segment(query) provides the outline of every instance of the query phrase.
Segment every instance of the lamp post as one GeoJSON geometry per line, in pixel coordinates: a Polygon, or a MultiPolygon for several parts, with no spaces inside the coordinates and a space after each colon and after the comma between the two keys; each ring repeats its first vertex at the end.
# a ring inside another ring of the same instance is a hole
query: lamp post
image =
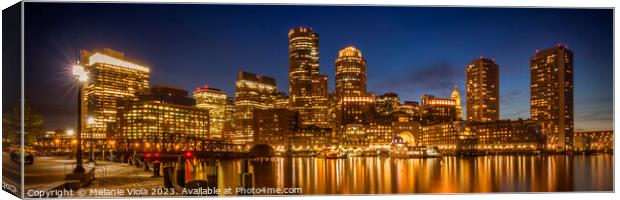
{"type": "MultiPolygon", "coordinates": [[[[90,151],[89,162],[95,163],[94,154],[94,150],[93,152],[94,146],[94,135],[92,129],[90,132],[90,151]]],[[[89,117],[87,120],[87,124],[90,125],[92,125],[96,123],[94,118],[93,117],[89,117]]]]}
{"type": "Polygon", "coordinates": [[[70,149],[71,146],[71,139],[75,133],[74,134],[74,130],[70,129],[66,131],[66,137],[69,144],[70,145],[68,145],[70,149]]]}
{"type": "Polygon", "coordinates": [[[83,66],[78,64],[73,66],[73,74],[78,84],[78,105],[77,113],[78,117],[77,124],[77,133],[76,137],[77,141],[76,160],[76,166],[73,172],[79,174],[86,172],[83,166],[82,151],[81,145],[82,143],[81,119],[82,95],[82,91],[84,83],[88,80],[88,76],[86,71],[85,71],[83,66]]]}

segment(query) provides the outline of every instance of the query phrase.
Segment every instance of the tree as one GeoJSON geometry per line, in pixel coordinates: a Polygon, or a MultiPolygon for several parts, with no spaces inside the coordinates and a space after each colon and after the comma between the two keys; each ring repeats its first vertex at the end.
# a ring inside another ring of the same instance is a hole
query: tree
{"type": "Polygon", "coordinates": [[[27,145],[31,145],[35,142],[37,138],[44,137],[45,133],[44,129],[42,116],[39,114],[34,112],[30,106],[26,105],[24,105],[24,117],[25,115],[24,122],[24,144],[27,145]]]}
{"type": "Polygon", "coordinates": [[[19,104],[17,104],[11,111],[7,111],[2,115],[3,123],[2,131],[3,143],[5,145],[18,145],[21,143],[20,140],[21,136],[20,135],[21,126],[20,122],[20,118],[21,114],[19,104]]]}
{"type": "MultiPolygon", "coordinates": [[[[33,111],[31,107],[25,104],[24,107],[24,144],[28,146],[32,145],[38,137],[43,137],[45,133],[44,134],[43,120],[41,116],[33,111]]],[[[3,114],[3,138],[6,138],[6,143],[14,145],[20,144],[21,133],[21,118],[20,105],[18,104],[9,112],[3,114]]]]}

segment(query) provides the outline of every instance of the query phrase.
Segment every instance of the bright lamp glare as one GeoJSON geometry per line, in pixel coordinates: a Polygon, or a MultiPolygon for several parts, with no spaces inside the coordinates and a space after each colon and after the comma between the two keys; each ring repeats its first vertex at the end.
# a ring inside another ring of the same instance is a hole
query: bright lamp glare
{"type": "Polygon", "coordinates": [[[69,137],[70,136],[74,135],[74,131],[71,129],[70,129],[66,131],[66,133],[69,137]]]}
{"type": "Polygon", "coordinates": [[[73,68],[73,75],[77,77],[77,78],[80,82],[84,82],[84,81],[88,80],[88,75],[86,71],[85,71],[83,66],[79,65],[74,65],[73,68]]]}
{"type": "Polygon", "coordinates": [[[91,125],[96,123],[95,119],[92,117],[88,117],[87,122],[87,124],[91,125]]]}

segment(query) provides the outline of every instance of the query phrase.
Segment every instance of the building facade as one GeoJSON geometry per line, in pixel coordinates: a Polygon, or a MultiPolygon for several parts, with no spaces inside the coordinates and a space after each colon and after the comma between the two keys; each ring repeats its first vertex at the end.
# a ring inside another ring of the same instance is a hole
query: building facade
{"type": "Polygon", "coordinates": [[[596,153],[601,152],[607,153],[609,152],[613,152],[614,148],[614,139],[613,130],[606,130],[604,131],[580,131],[574,133],[574,146],[575,144],[574,150],[578,152],[596,153]]]}
{"type": "Polygon", "coordinates": [[[236,132],[234,118],[235,111],[235,107],[234,98],[232,97],[227,97],[225,114],[223,132],[223,138],[228,141],[232,141],[232,138],[234,138],[236,132]]]}
{"type": "Polygon", "coordinates": [[[210,126],[210,134],[212,138],[223,138],[225,128],[228,99],[226,93],[220,89],[209,87],[206,85],[203,87],[196,88],[196,89],[193,93],[193,98],[195,99],[197,108],[201,108],[209,110],[210,126]]]}
{"type": "Polygon", "coordinates": [[[399,105],[399,109],[398,107],[399,112],[404,113],[410,116],[412,120],[417,121],[421,121],[420,117],[422,113],[421,111],[421,107],[419,103],[420,102],[412,101],[404,101],[403,103],[399,105]]]}
{"type": "Polygon", "coordinates": [[[308,126],[329,127],[327,111],[328,104],[327,83],[327,76],[319,74],[319,36],[309,28],[303,27],[294,28],[289,31],[288,38],[289,48],[288,52],[289,58],[289,99],[290,108],[299,112],[302,126],[308,126]]]}
{"type": "Polygon", "coordinates": [[[450,98],[455,101],[456,115],[456,119],[458,120],[462,120],[463,116],[463,111],[461,101],[461,96],[457,86],[455,84],[452,92],[450,98]]]}
{"type": "Polygon", "coordinates": [[[493,60],[481,57],[480,59],[476,59],[466,66],[466,97],[467,121],[473,121],[486,122],[499,120],[499,94],[499,66],[493,60]]]}
{"type": "Polygon", "coordinates": [[[110,126],[116,122],[116,104],[118,99],[129,98],[137,99],[136,94],[149,88],[150,72],[149,68],[126,59],[123,53],[115,51],[111,49],[104,49],[93,51],[84,50],[80,51],[81,60],[80,64],[83,65],[89,76],[87,81],[82,88],[83,90],[81,99],[82,103],[81,123],[83,128],[76,131],[82,134],[82,138],[93,138],[97,139],[106,138],[106,134],[114,128],[110,126]],[[91,119],[89,123],[87,119],[91,119]]]}
{"type": "Polygon", "coordinates": [[[362,124],[346,124],[342,130],[343,132],[340,145],[342,148],[349,149],[361,149],[365,148],[369,146],[369,139],[368,141],[366,126],[362,124]]]}
{"type": "Polygon", "coordinates": [[[518,120],[514,121],[508,120],[497,120],[499,121],[487,122],[468,122],[467,124],[466,131],[473,133],[476,139],[476,149],[477,153],[485,154],[486,153],[507,153],[530,152],[540,151],[544,146],[544,138],[540,130],[540,125],[538,122],[531,120],[518,120]]]}
{"type": "Polygon", "coordinates": [[[162,151],[173,150],[193,150],[197,147],[190,145],[193,143],[188,141],[196,141],[209,139],[209,112],[207,109],[197,108],[191,103],[193,99],[187,96],[188,92],[181,89],[158,85],[148,92],[140,94],[140,98],[136,100],[131,98],[126,98],[117,102],[117,114],[116,131],[115,139],[125,144],[136,145],[135,147],[146,151],[153,150],[162,151]],[[180,147],[175,145],[184,141],[187,146],[180,147]]]}
{"type": "Polygon", "coordinates": [[[547,150],[560,151],[570,150],[572,143],[572,136],[574,127],[573,96],[573,52],[563,45],[558,46],[539,51],[530,59],[531,66],[530,87],[531,96],[530,103],[531,108],[530,113],[531,119],[540,122],[542,133],[547,136],[547,150]]]}
{"type": "Polygon", "coordinates": [[[336,124],[342,125],[353,124],[367,124],[374,121],[374,110],[375,98],[372,96],[352,96],[350,97],[343,97],[339,99],[337,107],[336,120],[336,124]]]}
{"type": "Polygon", "coordinates": [[[275,99],[275,103],[274,107],[277,108],[290,109],[289,98],[290,97],[282,94],[281,94],[275,99]]]}
{"type": "Polygon", "coordinates": [[[438,147],[442,153],[451,154],[455,154],[459,152],[459,150],[465,149],[466,150],[470,150],[475,148],[475,142],[472,142],[471,138],[473,137],[473,134],[465,131],[466,125],[464,121],[454,121],[450,122],[445,122],[432,125],[421,125],[421,133],[417,141],[418,145],[425,146],[431,146],[438,147]]]}
{"type": "Polygon", "coordinates": [[[427,125],[458,120],[457,113],[456,101],[450,98],[438,98],[434,96],[430,95],[423,95],[421,99],[422,102],[421,107],[421,119],[422,123],[427,125]]]}
{"type": "Polygon", "coordinates": [[[377,116],[377,120],[383,122],[389,122],[393,121],[395,112],[399,111],[400,101],[399,96],[395,93],[386,93],[384,94],[376,97],[375,109],[376,109],[377,116]]]}
{"type": "Polygon", "coordinates": [[[291,146],[294,151],[319,150],[332,145],[331,140],[332,129],[328,128],[312,127],[307,127],[301,128],[294,132],[291,138],[291,146]]]}
{"type": "Polygon", "coordinates": [[[266,144],[278,151],[284,151],[291,148],[291,138],[298,129],[299,125],[299,117],[296,111],[280,108],[273,108],[269,109],[254,109],[253,113],[254,119],[254,133],[253,137],[254,145],[262,144],[266,144]]]}
{"type": "Polygon", "coordinates": [[[362,55],[361,51],[352,46],[349,46],[339,51],[338,57],[336,58],[335,65],[336,65],[335,72],[335,88],[334,95],[339,98],[343,97],[358,96],[365,96],[367,83],[366,60],[362,55]]]}
{"type": "Polygon", "coordinates": [[[411,146],[417,146],[418,144],[417,139],[420,133],[420,125],[418,122],[410,121],[395,121],[387,123],[381,122],[373,122],[366,126],[366,130],[367,138],[369,144],[369,148],[374,149],[389,149],[394,138],[398,137],[402,138],[404,143],[411,146]]]}
{"type": "Polygon", "coordinates": [[[235,87],[235,103],[234,122],[236,131],[232,139],[233,144],[252,145],[253,143],[254,126],[253,110],[258,109],[267,109],[274,108],[275,100],[278,95],[278,91],[275,79],[265,76],[260,76],[252,73],[241,71],[238,75],[235,87]]]}

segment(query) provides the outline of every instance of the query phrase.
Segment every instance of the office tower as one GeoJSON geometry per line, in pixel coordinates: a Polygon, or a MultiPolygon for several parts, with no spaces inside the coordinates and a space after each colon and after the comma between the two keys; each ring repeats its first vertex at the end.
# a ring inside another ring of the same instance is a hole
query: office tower
{"type": "Polygon", "coordinates": [[[301,120],[303,127],[315,126],[321,128],[326,128],[330,127],[329,112],[329,108],[328,79],[327,75],[313,75],[312,83],[312,99],[310,103],[309,115],[300,115],[301,120]]]}
{"type": "Polygon", "coordinates": [[[421,114],[421,108],[418,102],[414,101],[404,101],[403,103],[399,105],[398,109],[399,111],[407,114],[412,117],[420,116],[421,114]]]}
{"type": "Polygon", "coordinates": [[[451,99],[455,101],[456,105],[456,110],[457,120],[462,120],[463,116],[463,112],[462,108],[461,99],[460,93],[459,93],[457,85],[454,85],[454,88],[451,94],[451,99]]]}
{"type": "Polygon", "coordinates": [[[493,60],[481,57],[480,59],[477,59],[468,64],[466,70],[466,97],[467,121],[475,121],[486,122],[499,120],[499,67],[493,60]]]}
{"type": "Polygon", "coordinates": [[[80,52],[81,60],[80,64],[84,67],[87,72],[89,77],[83,88],[81,121],[83,130],[79,131],[84,138],[106,138],[106,133],[109,133],[113,127],[109,127],[116,122],[116,118],[117,100],[125,98],[137,99],[136,93],[145,90],[149,88],[149,82],[150,72],[149,68],[126,59],[123,53],[106,48],[107,49],[93,51],[83,50],[80,52]]]}
{"type": "Polygon", "coordinates": [[[291,29],[288,34],[289,50],[289,100],[290,108],[299,112],[302,126],[308,126],[329,127],[327,112],[328,103],[327,84],[327,76],[319,74],[319,35],[308,28],[300,27],[291,29]]]}
{"type": "Polygon", "coordinates": [[[190,145],[181,147],[177,146],[176,142],[205,140],[209,138],[209,110],[195,107],[193,98],[189,97],[187,91],[178,87],[167,85],[156,85],[149,90],[139,94],[137,99],[133,98],[126,98],[122,99],[117,102],[117,126],[115,139],[129,145],[138,144],[138,149],[148,151],[152,150],[163,151],[175,149],[176,150],[195,150],[196,146],[190,145]]]}
{"type": "Polygon", "coordinates": [[[274,105],[274,108],[278,108],[289,109],[289,96],[288,96],[281,94],[276,98],[274,105]]]}
{"type": "Polygon", "coordinates": [[[424,94],[421,99],[422,102],[421,107],[421,112],[422,123],[426,125],[427,124],[432,124],[451,121],[458,120],[457,114],[456,101],[450,98],[438,98],[434,96],[424,94]]]}
{"type": "Polygon", "coordinates": [[[188,96],[188,91],[179,86],[168,84],[153,84],[150,89],[142,91],[136,94],[138,100],[145,101],[156,101],[160,103],[180,105],[191,107],[196,105],[194,99],[188,96]]]}
{"type": "Polygon", "coordinates": [[[223,133],[226,120],[226,112],[228,100],[226,93],[222,90],[204,85],[206,86],[197,88],[193,93],[193,97],[196,102],[196,107],[200,108],[209,109],[210,125],[210,133],[211,137],[216,138],[223,138],[223,133]]]}
{"type": "Polygon", "coordinates": [[[224,121],[223,134],[223,138],[229,141],[232,141],[236,132],[234,121],[235,106],[234,102],[233,97],[227,97],[225,114],[224,115],[224,121]]]}
{"type": "Polygon", "coordinates": [[[537,51],[535,55],[530,58],[531,66],[531,79],[530,86],[531,98],[530,102],[531,108],[530,115],[532,120],[536,120],[542,124],[542,133],[547,136],[547,149],[561,151],[566,150],[570,150],[572,142],[572,135],[574,127],[573,108],[573,52],[565,46],[559,45],[557,47],[549,48],[541,51],[537,51]]]}
{"type": "Polygon", "coordinates": [[[298,129],[299,116],[296,111],[280,108],[273,108],[269,109],[256,109],[253,111],[254,121],[254,138],[253,140],[255,145],[260,144],[266,144],[278,151],[283,151],[291,149],[291,141],[290,139],[298,129]]]}
{"type": "Polygon", "coordinates": [[[394,112],[398,111],[400,106],[400,100],[397,94],[393,93],[389,92],[391,93],[386,93],[377,97],[376,100],[375,107],[377,115],[377,120],[383,122],[390,122],[394,120],[394,112]]]}
{"type": "Polygon", "coordinates": [[[375,100],[374,96],[354,96],[350,97],[343,97],[339,99],[338,108],[336,115],[336,123],[341,125],[354,124],[367,124],[373,121],[375,114],[374,110],[375,100]]]}
{"type": "Polygon", "coordinates": [[[265,76],[261,76],[248,72],[240,71],[237,78],[235,90],[235,109],[234,116],[236,133],[232,139],[233,144],[240,144],[249,145],[253,144],[253,135],[254,131],[253,124],[253,111],[256,109],[265,109],[274,108],[275,99],[278,97],[278,91],[275,79],[265,76]]]}
{"type": "Polygon", "coordinates": [[[339,51],[339,53],[335,63],[336,63],[335,80],[335,90],[334,95],[338,98],[349,96],[365,96],[366,94],[367,77],[366,66],[366,61],[363,57],[361,51],[354,47],[350,46],[339,51]]]}

